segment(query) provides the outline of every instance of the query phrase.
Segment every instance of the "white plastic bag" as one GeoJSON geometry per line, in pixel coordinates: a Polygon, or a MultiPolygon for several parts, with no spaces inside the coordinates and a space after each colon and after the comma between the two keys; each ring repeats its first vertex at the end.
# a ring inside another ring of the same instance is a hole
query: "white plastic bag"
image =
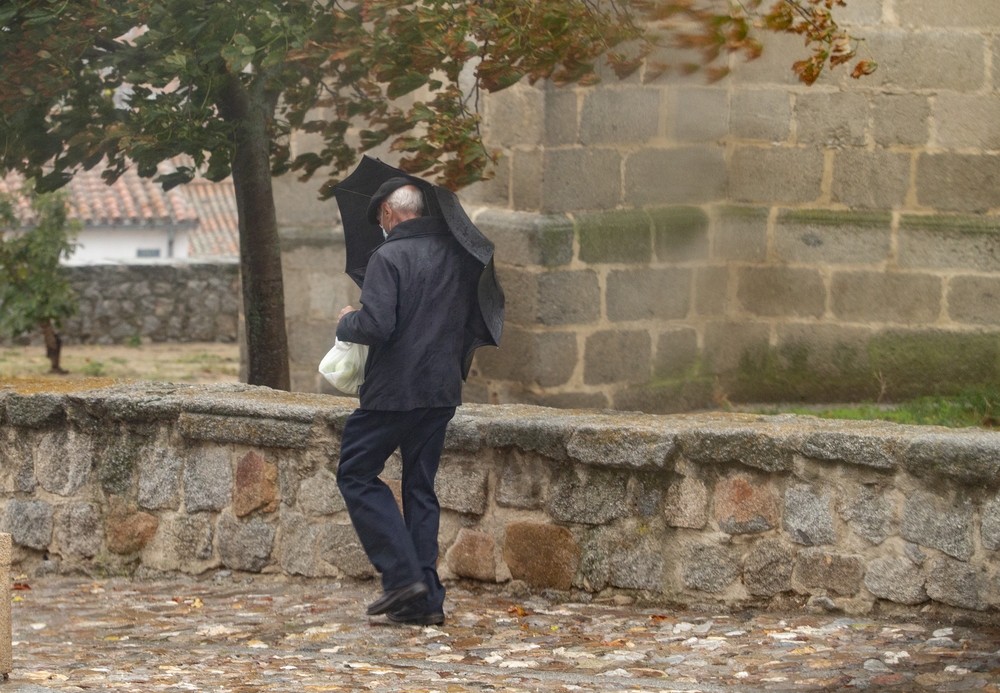
{"type": "Polygon", "coordinates": [[[319,371],[331,385],[342,392],[349,394],[357,394],[364,378],[364,373],[369,347],[365,345],[338,341],[322,360],[319,366],[319,371]]]}

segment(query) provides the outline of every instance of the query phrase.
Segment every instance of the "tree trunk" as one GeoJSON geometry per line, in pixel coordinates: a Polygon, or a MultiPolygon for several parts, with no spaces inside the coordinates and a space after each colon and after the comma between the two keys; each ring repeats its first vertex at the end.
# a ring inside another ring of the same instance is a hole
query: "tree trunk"
{"type": "Polygon", "coordinates": [[[55,330],[51,322],[47,320],[41,324],[43,334],[46,348],[46,355],[51,364],[50,373],[65,374],[68,372],[60,367],[61,347],[62,343],[61,338],[55,330]]]}
{"type": "Polygon", "coordinates": [[[269,139],[266,126],[272,107],[263,93],[249,93],[233,75],[226,90],[224,102],[219,104],[224,118],[236,125],[233,177],[239,222],[241,276],[248,361],[247,383],[290,391],[290,378],[285,318],[280,246],[271,179],[269,155],[269,139]]]}

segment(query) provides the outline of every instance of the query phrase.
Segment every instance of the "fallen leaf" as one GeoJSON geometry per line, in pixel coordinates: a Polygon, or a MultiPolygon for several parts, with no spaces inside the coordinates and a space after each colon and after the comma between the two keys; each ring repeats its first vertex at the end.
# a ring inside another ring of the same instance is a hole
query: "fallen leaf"
{"type": "Polygon", "coordinates": [[[15,591],[30,590],[30,586],[26,583],[15,582],[11,589],[15,591]]]}

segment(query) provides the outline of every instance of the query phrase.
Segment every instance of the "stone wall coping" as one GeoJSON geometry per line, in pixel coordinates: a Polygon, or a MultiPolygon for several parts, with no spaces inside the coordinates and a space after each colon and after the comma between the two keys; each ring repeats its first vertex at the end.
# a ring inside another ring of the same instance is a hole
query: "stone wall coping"
{"type": "MultiPolygon", "coordinates": [[[[736,464],[768,472],[791,471],[796,456],[886,471],[903,469],[917,476],[945,478],[968,485],[994,485],[1000,482],[1000,433],[971,429],[899,425],[885,422],[832,420],[808,416],[716,412],[675,415],[651,415],[633,412],[553,409],[529,405],[495,405],[473,404],[460,407],[448,431],[447,450],[474,452],[482,447],[517,448],[559,461],[575,461],[588,465],[648,471],[672,469],[678,459],[715,464],[736,464]]],[[[282,392],[241,384],[213,385],[183,385],[121,381],[61,381],[45,391],[45,381],[0,381],[0,423],[27,428],[52,428],[70,421],[80,426],[104,418],[129,422],[178,421],[183,435],[193,439],[282,448],[304,448],[315,425],[342,430],[343,422],[357,406],[357,400],[333,396],[282,392]]]]}

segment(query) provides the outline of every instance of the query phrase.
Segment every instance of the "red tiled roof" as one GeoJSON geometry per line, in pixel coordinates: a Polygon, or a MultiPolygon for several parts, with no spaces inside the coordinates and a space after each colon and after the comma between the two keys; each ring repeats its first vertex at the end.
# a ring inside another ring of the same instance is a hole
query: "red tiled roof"
{"type": "Polygon", "coordinates": [[[197,257],[208,256],[237,256],[239,252],[238,216],[233,182],[231,178],[215,183],[202,178],[197,178],[190,183],[181,187],[189,203],[197,215],[199,222],[195,230],[190,233],[190,254],[197,257]]]}
{"type": "MultiPolygon", "coordinates": [[[[233,182],[231,176],[219,182],[213,182],[199,176],[187,184],[179,187],[199,221],[198,226],[189,234],[190,255],[196,257],[219,256],[239,256],[238,214],[233,182]]],[[[169,161],[163,162],[160,167],[161,172],[168,173],[176,170],[177,166],[195,167],[191,156],[181,155],[169,161]]]]}
{"type": "MultiPolygon", "coordinates": [[[[231,178],[215,184],[200,177],[186,185],[177,187],[165,192],[152,179],[139,177],[135,169],[131,167],[110,187],[101,178],[99,169],[77,172],[66,188],[70,218],[79,220],[87,227],[109,227],[132,228],[148,226],[183,226],[189,228],[189,255],[195,257],[218,256],[235,256],[239,254],[238,225],[234,188],[231,178]]],[[[35,223],[35,214],[26,198],[16,194],[24,184],[20,174],[12,173],[0,181],[0,193],[14,194],[17,215],[23,225],[30,226],[35,223]]],[[[172,164],[165,164],[163,168],[172,169],[172,164]]]]}

